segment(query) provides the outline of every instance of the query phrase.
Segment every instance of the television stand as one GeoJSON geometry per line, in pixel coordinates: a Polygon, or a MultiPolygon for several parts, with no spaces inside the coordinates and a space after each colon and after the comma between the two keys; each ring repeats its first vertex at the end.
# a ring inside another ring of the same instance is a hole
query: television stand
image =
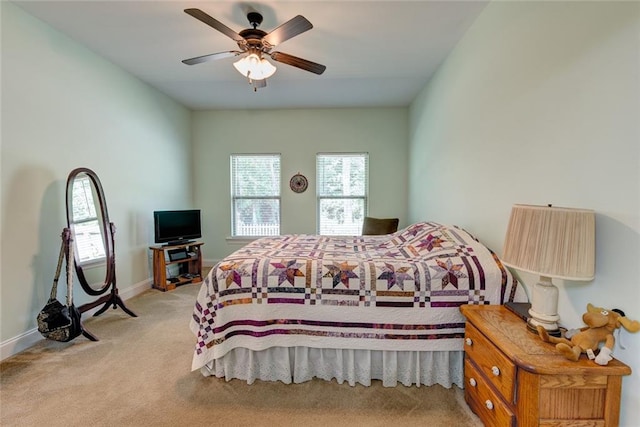
{"type": "Polygon", "coordinates": [[[174,290],[177,286],[190,283],[198,283],[202,282],[202,255],[201,250],[202,242],[195,241],[187,242],[181,241],[180,244],[172,245],[168,244],[153,246],[149,246],[153,253],[153,288],[163,291],[174,290]],[[168,276],[167,271],[167,267],[173,265],[179,265],[179,275],[168,276]],[[175,254],[185,254],[180,256],[175,256],[175,254]]]}
{"type": "Polygon", "coordinates": [[[178,240],[176,241],[171,241],[164,244],[163,246],[184,246],[194,242],[194,240],[178,240]]]}

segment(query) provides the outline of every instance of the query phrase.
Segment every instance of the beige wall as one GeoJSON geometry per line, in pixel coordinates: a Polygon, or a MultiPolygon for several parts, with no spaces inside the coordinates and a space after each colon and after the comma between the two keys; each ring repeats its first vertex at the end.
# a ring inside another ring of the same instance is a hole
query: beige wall
{"type": "MultiPolygon", "coordinates": [[[[624,310],[629,318],[640,320],[640,41],[640,2],[492,2],[487,7],[412,106],[410,132],[409,221],[430,219],[463,225],[500,254],[511,206],[515,203],[548,204],[595,209],[597,216],[596,280],[584,284],[558,282],[560,289],[559,313],[566,327],[583,327],[581,316],[588,303],[624,310]]],[[[633,374],[624,378],[621,426],[640,425],[640,335],[622,332],[626,350],[616,347],[614,356],[632,366],[633,374]]],[[[522,276],[527,285],[534,284],[536,277],[522,276]]]]}
{"type": "MultiPolygon", "coordinates": [[[[118,286],[125,297],[133,286],[149,286],[148,246],[152,239],[152,212],[155,208],[188,206],[191,202],[191,178],[190,119],[188,110],[6,1],[1,1],[2,59],[1,201],[0,214],[1,253],[0,294],[0,339],[3,357],[17,350],[24,344],[42,337],[35,330],[37,313],[47,300],[55,271],[62,229],[65,225],[65,185],[68,172],[77,167],[88,167],[97,173],[104,187],[110,218],[116,225],[116,263],[118,286]]],[[[86,296],[76,282],[75,295],[78,304],[94,300],[86,296]]],[[[60,286],[59,296],[64,296],[64,286],[60,286]]]]}
{"type": "Polygon", "coordinates": [[[381,217],[391,216],[400,218],[401,226],[406,226],[407,189],[406,180],[408,108],[381,108],[377,109],[335,109],[206,111],[193,113],[193,146],[195,161],[194,169],[195,179],[194,185],[195,205],[203,210],[203,239],[206,243],[202,251],[209,264],[237,249],[237,245],[227,243],[225,239],[230,235],[231,214],[230,209],[230,187],[229,156],[233,153],[281,153],[282,184],[281,215],[281,233],[286,234],[298,233],[314,234],[316,229],[315,155],[319,152],[369,152],[369,215],[381,217]],[[292,192],[288,186],[289,178],[299,171],[309,179],[309,190],[300,194],[292,192]]]}

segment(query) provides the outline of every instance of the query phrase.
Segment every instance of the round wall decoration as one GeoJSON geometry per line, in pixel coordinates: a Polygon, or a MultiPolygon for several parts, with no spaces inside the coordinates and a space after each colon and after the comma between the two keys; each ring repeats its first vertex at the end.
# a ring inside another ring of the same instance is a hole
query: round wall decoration
{"type": "Polygon", "coordinates": [[[307,178],[303,175],[299,173],[296,174],[291,177],[290,182],[290,186],[291,190],[297,193],[301,193],[305,191],[306,190],[308,186],[308,182],[307,178]]]}

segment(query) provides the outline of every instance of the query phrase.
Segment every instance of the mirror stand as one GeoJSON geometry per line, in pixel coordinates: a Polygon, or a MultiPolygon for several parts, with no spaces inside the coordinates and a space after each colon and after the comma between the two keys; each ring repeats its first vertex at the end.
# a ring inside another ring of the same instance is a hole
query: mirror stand
{"type": "MultiPolygon", "coordinates": [[[[67,248],[73,243],[71,239],[70,229],[65,227],[61,235],[63,242],[64,247],[67,248]]],[[[91,341],[98,341],[97,337],[87,330],[84,326],[80,318],[80,322],[79,326],[81,331],[81,334],[91,341]]],[[[69,260],[69,256],[67,252],[66,257],[68,262],[74,262],[69,260]]],[[[77,307],[77,310],[82,313],[81,307],[77,307]]],[[[57,281],[57,276],[56,279],[57,281]]]]}
{"type": "Polygon", "coordinates": [[[112,305],[115,310],[118,306],[129,315],[133,317],[138,317],[134,312],[127,308],[123,301],[118,294],[117,287],[113,286],[109,295],[106,295],[92,302],[84,304],[77,309],[82,313],[86,312],[99,305],[104,304],[104,306],[94,313],[93,316],[98,316],[103,313],[112,305]]]}
{"type": "Polygon", "coordinates": [[[78,307],[81,314],[92,309],[102,304],[105,304],[101,308],[94,313],[93,316],[98,316],[106,311],[111,305],[115,310],[118,306],[126,313],[132,317],[139,317],[134,312],[128,309],[119,295],[116,283],[115,265],[114,242],[115,226],[113,223],[109,223],[111,243],[111,255],[108,268],[107,269],[110,273],[107,278],[108,286],[111,289],[109,293],[92,302],[84,304],[78,307]]]}
{"type": "MultiPolygon", "coordinates": [[[[81,330],[82,335],[91,341],[99,341],[99,339],[93,334],[86,329],[81,320],[80,324],[81,330]]],[[[82,312],[81,307],[78,307],[78,312],[79,310],[81,314],[82,312]]]]}
{"type": "MultiPolygon", "coordinates": [[[[135,313],[127,308],[118,294],[116,283],[114,247],[115,243],[114,235],[116,227],[109,220],[105,196],[99,179],[93,171],[87,168],[75,168],[69,175],[67,180],[66,199],[67,223],[73,237],[75,264],[76,273],[81,286],[88,295],[100,297],[96,300],[78,307],[81,314],[103,304],[92,316],[97,316],[103,313],[111,306],[115,309],[120,306],[131,317],[138,317],[135,313]]],[[[99,340],[83,328],[83,335],[93,341],[99,340]]]]}

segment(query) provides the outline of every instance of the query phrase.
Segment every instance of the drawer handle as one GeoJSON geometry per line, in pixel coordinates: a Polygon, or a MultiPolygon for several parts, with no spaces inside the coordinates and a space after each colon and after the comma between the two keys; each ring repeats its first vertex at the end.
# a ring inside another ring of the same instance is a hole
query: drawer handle
{"type": "Polygon", "coordinates": [[[475,378],[471,378],[470,377],[469,382],[472,387],[476,387],[477,385],[477,380],[476,382],[475,378]]]}
{"type": "Polygon", "coordinates": [[[494,376],[499,376],[500,374],[500,370],[497,366],[493,366],[491,369],[492,372],[494,376]]]}
{"type": "Polygon", "coordinates": [[[494,406],[491,400],[486,400],[485,403],[486,408],[490,410],[491,410],[495,407],[494,406]]]}
{"type": "Polygon", "coordinates": [[[471,346],[472,346],[473,342],[471,338],[466,338],[465,341],[466,345],[471,346]]]}

